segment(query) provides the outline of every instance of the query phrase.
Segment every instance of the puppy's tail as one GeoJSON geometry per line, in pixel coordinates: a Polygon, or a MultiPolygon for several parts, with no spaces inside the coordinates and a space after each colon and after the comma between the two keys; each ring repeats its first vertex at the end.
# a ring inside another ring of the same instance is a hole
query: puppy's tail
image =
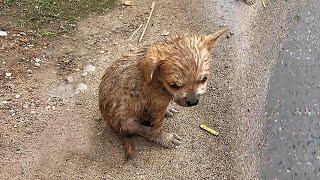
{"type": "Polygon", "coordinates": [[[124,148],[126,161],[127,160],[133,159],[132,158],[134,154],[134,144],[132,140],[132,137],[128,136],[123,136],[122,139],[123,146],[124,148]]]}

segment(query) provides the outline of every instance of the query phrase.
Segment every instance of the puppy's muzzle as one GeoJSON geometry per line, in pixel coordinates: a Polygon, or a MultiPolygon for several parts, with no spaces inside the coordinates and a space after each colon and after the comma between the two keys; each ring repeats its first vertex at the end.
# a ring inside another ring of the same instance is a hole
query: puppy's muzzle
{"type": "Polygon", "coordinates": [[[194,93],[191,93],[187,94],[187,95],[185,99],[185,103],[186,101],[187,106],[196,106],[198,104],[199,100],[199,96],[194,93]]]}

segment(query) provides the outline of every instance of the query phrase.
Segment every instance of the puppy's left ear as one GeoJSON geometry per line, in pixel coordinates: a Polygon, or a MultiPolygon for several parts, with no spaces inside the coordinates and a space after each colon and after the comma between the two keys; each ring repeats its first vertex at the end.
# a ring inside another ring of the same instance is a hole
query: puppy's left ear
{"type": "Polygon", "coordinates": [[[225,27],[221,29],[213,34],[205,36],[204,36],[203,40],[206,47],[210,50],[211,50],[214,44],[225,32],[229,30],[229,28],[225,27]]]}
{"type": "Polygon", "coordinates": [[[158,59],[160,58],[149,56],[148,58],[148,56],[144,58],[146,59],[141,60],[140,65],[140,66],[142,73],[143,79],[148,83],[150,83],[152,81],[153,77],[154,74],[159,65],[160,60],[158,59]]]}

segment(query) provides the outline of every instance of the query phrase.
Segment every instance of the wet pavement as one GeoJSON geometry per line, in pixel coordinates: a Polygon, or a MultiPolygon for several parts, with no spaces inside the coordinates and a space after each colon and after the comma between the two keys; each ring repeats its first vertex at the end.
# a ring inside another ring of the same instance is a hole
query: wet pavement
{"type": "Polygon", "coordinates": [[[293,27],[284,40],[282,49],[277,60],[270,82],[267,99],[266,112],[268,122],[266,128],[266,144],[262,154],[262,160],[263,164],[261,168],[262,179],[320,179],[320,120],[320,40],[320,36],[319,32],[320,24],[320,5],[318,1],[310,1],[309,5],[305,7],[297,17],[298,23],[293,27]]]}

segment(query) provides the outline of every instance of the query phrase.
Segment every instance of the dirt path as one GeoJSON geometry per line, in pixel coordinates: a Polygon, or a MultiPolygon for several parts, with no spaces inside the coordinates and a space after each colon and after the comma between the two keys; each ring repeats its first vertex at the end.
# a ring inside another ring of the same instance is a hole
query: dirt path
{"type": "MultiPolygon", "coordinates": [[[[129,179],[237,179],[242,177],[251,178],[257,177],[258,159],[254,151],[259,139],[261,129],[260,122],[246,120],[259,117],[268,79],[268,72],[272,66],[269,59],[259,62],[254,70],[247,68],[252,57],[259,57],[258,53],[249,55],[255,37],[264,42],[263,37],[259,31],[260,26],[252,28],[252,22],[259,17],[263,23],[268,12],[256,12],[260,7],[255,6],[249,7],[243,3],[230,0],[200,1],[157,1],[156,8],[149,28],[142,44],[137,43],[138,36],[131,42],[127,41],[132,33],[147,18],[152,0],[144,1],[134,1],[134,6],[121,8],[120,5],[107,15],[89,18],[79,24],[76,33],[70,38],[58,38],[39,56],[41,68],[23,79],[6,80],[4,94],[0,99],[2,103],[0,126],[1,130],[0,143],[0,176],[6,179],[36,178],[49,179],[86,178],[129,179]],[[97,104],[97,86],[106,66],[123,53],[163,38],[161,34],[166,31],[173,33],[210,33],[225,25],[231,27],[231,33],[221,40],[214,52],[213,72],[208,93],[198,107],[188,109],[179,107],[180,113],[174,117],[166,120],[165,129],[176,132],[184,138],[182,146],[172,150],[165,149],[136,137],[137,157],[127,164],[122,164],[123,154],[121,143],[100,119],[97,104]],[[220,137],[213,137],[197,128],[202,121],[221,132],[220,137]],[[82,76],[84,67],[89,64],[96,66],[95,73],[82,76]],[[76,93],[79,82],[87,85],[88,89],[83,93],[76,93]],[[64,78],[73,76],[74,82],[66,83],[64,78]],[[255,91],[260,93],[250,91],[252,83],[256,87],[255,91]],[[246,84],[248,77],[253,77],[250,82],[246,84]],[[256,96],[250,96],[253,92],[256,96]]],[[[274,29],[275,33],[286,31],[282,29],[274,29]]]]}

